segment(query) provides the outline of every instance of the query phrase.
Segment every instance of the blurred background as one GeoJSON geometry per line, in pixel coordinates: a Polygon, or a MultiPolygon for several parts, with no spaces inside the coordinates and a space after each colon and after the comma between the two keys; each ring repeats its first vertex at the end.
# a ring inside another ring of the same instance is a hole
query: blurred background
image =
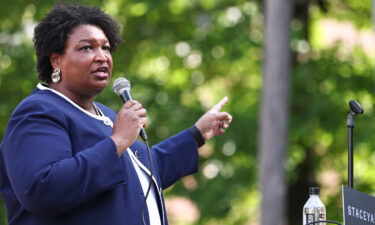
{"type": "MultiPolygon", "coordinates": [[[[125,41],[113,55],[114,63],[113,78],[126,77],[132,84],[132,97],[138,100],[147,108],[149,120],[148,135],[153,144],[190,126],[210,107],[226,95],[231,99],[223,109],[235,118],[225,135],[210,140],[199,151],[201,163],[199,173],[186,177],[165,191],[167,208],[171,225],[268,225],[269,218],[276,217],[277,224],[302,224],[302,208],[308,197],[308,186],[317,186],[321,187],[321,198],[327,209],[327,219],[342,221],[341,185],[347,185],[347,135],[346,118],[349,110],[348,103],[351,98],[361,103],[365,113],[357,117],[354,135],[354,188],[375,196],[375,120],[373,112],[375,88],[374,75],[375,38],[372,19],[372,2],[368,0],[161,0],[82,0],[72,2],[97,6],[110,15],[121,25],[122,36],[125,41]],[[280,183],[267,183],[267,176],[279,176],[280,183]],[[283,123],[278,123],[278,115],[282,116],[283,123]],[[268,169],[274,166],[277,174],[268,169]],[[286,27],[280,27],[277,22],[282,22],[286,27]],[[274,144],[277,148],[269,147],[268,143],[274,144]],[[274,134],[269,135],[269,130],[274,130],[274,134]],[[268,203],[262,203],[265,198],[268,203]]],[[[4,133],[10,116],[16,105],[34,89],[38,82],[35,66],[36,62],[32,40],[34,27],[53,6],[55,1],[2,0],[0,4],[0,139],[4,133]]],[[[97,97],[98,101],[118,110],[122,104],[111,89],[112,84],[97,97]]],[[[0,203],[0,224],[7,224],[4,206],[0,203]]]]}

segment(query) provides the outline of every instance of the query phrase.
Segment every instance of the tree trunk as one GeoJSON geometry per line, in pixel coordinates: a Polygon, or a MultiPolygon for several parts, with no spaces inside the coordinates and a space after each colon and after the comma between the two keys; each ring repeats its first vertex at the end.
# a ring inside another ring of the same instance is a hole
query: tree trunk
{"type": "Polygon", "coordinates": [[[291,32],[290,28],[292,12],[292,0],[266,0],[265,5],[265,57],[263,67],[263,83],[261,109],[260,144],[260,175],[261,201],[261,225],[286,225],[286,186],[284,166],[284,159],[287,151],[288,139],[289,80],[291,63],[290,60],[291,52],[289,47],[291,32]]]}

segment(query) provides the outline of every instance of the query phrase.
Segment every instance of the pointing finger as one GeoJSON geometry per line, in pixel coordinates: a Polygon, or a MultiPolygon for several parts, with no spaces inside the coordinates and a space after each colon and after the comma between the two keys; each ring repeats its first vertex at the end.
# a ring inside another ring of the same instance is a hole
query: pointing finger
{"type": "Polygon", "coordinates": [[[225,105],[228,100],[228,98],[226,95],[224,98],[220,100],[217,104],[212,107],[212,110],[220,111],[223,106],[225,105]]]}

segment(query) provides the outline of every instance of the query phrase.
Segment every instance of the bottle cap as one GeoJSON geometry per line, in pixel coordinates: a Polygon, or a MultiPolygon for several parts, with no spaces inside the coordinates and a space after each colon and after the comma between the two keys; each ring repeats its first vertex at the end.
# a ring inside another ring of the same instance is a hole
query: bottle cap
{"type": "Polygon", "coordinates": [[[312,195],[319,195],[319,187],[310,187],[309,190],[309,194],[312,195]]]}

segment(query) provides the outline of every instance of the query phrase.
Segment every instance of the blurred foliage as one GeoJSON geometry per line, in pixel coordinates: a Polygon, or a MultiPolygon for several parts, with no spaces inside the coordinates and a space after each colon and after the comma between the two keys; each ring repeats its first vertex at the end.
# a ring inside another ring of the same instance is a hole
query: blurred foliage
{"type": "MultiPolygon", "coordinates": [[[[257,182],[257,140],[262,67],[263,15],[259,2],[254,0],[166,0],[162,1],[138,0],[94,0],[83,0],[74,2],[98,6],[118,21],[125,41],[114,54],[114,78],[124,76],[132,82],[133,97],[139,100],[148,109],[149,123],[147,131],[153,144],[191,125],[211,106],[224,96],[229,96],[230,100],[224,109],[232,114],[234,119],[226,134],[209,141],[201,150],[201,172],[181,181],[166,191],[166,198],[173,196],[184,196],[194,201],[200,212],[200,219],[194,224],[257,224],[259,215],[258,206],[260,200],[257,182]]],[[[348,54],[340,53],[340,44],[329,48],[316,48],[311,40],[303,40],[302,30],[306,28],[300,21],[294,20],[292,25],[293,31],[292,47],[295,52],[296,62],[293,69],[291,96],[289,150],[285,166],[290,187],[302,179],[322,187],[322,198],[327,207],[328,219],[342,221],[340,185],[346,185],[347,169],[347,139],[346,116],[348,112],[348,101],[353,98],[363,104],[365,114],[356,118],[355,139],[355,188],[363,192],[375,194],[375,184],[374,169],[371,163],[375,156],[372,150],[375,144],[375,123],[373,116],[374,87],[373,60],[360,49],[354,49],[348,54]],[[312,169],[312,174],[301,174],[300,166],[308,163],[312,169]]],[[[0,138],[4,134],[9,117],[18,103],[33,90],[38,81],[35,66],[36,61],[32,40],[33,26],[53,7],[54,3],[43,1],[5,0],[0,8],[0,138]]],[[[349,21],[360,30],[371,27],[371,1],[324,1],[324,8],[312,4],[309,11],[312,23],[327,18],[349,21]]],[[[109,86],[96,99],[116,110],[122,105],[109,86]]],[[[308,190],[297,190],[304,196],[293,200],[301,210],[293,214],[300,219],[303,204],[307,200],[308,190]]],[[[316,38],[320,37],[318,26],[309,26],[309,32],[316,38]]],[[[1,210],[0,221],[5,221],[5,211],[1,210]]]]}

